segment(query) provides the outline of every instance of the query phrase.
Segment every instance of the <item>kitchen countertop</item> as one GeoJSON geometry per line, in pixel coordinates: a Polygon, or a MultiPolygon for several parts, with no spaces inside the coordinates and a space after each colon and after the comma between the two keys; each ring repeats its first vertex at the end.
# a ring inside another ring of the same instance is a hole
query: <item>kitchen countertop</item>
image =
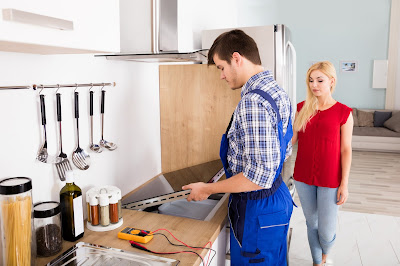
{"type": "MultiPolygon", "coordinates": [[[[122,226],[111,231],[103,232],[95,232],[85,228],[84,236],[76,242],[63,241],[63,250],[56,255],[51,257],[38,257],[36,261],[38,265],[45,265],[77,243],[83,242],[130,251],[141,253],[150,254],[150,253],[131,247],[128,241],[117,238],[117,233],[126,226],[147,230],[154,231],[161,228],[167,229],[178,239],[191,246],[203,246],[209,241],[214,242],[225,225],[227,217],[227,206],[228,200],[225,200],[214,216],[210,221],[204,221],[147,212],[123,209],[122,212],[124,221],[122,226]]],[[[162,235],[155,235],[151,241],[143,245],[152,251],[163,252],[180,251],[184,248],[172,246],[162,235]]],[[[201,261],[199,257],[194,254],[186,253],[172,255],[156,255],[164,257],[180,260],[180,265],[200,265],[201,261]]],[[[166,230],[159,233],[164,233],[174,243],[179,244],[166,230]]],[[[197,251],[203,257],[207,254],[207,250],[197,251]]]]}

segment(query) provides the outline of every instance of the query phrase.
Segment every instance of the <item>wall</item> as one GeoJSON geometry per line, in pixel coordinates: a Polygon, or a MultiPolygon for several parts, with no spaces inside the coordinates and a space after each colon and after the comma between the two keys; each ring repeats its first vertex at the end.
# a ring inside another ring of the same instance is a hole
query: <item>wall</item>
{"type": "MultiPolygon", "coordinates": [[[[117,87],[106,87],[105,126],[104,139],[117,143],[118,147],[115,151],[104,151],[98,155],[89,150],[88,88],[79,88],[80,96],[80,116],[79,123],[81,148],[89,152],[91,159],[91,167],[85,171],[79,170],[73,165],[77,185],[81,187],[84,193],[93,186],[112,185],[119,187],[124,195],[145,182],[162,172],[161,163],[159,84],[159,73],[158,64],[123,61],[109,61],[104,58],[91,55],[41,55],[0,52],[0,86],[43,84],[58,84],[110,82],[116,82],[117,87]]],[[[0,156],[0,180],[7,177],[24,176],[32,178],[34,202],[53,200],[58,200],[59,191],[64,184],[59,180],[53,165],[36,161],[37,152],[41,146],[43,133],[40,121],[39,92],[31,90],[0,90],[0,137],[1,141],[0,156]]],[[[76,146],[75,131],[76,125],[73,115],[73,88],[61,88],[62,98],[62,115],[63,151],[70,157],[76,146]]],[[[58,127],[55,114],[55,89],[44,89],[43,92],[46,96],[47,128],[49,155],[58,156],[58,127]]],[[[193,21],[193,27],[199,30],[200,21],[206,16],[210,27],[215,23],[216,27],[232,27],[236,25],[236,3],[232,2],[227,13],[215,16],[212,9],[200,12],[193,21]]],[[[95,88],[94,139],[97,144],[100,139],[100,127],[99,104],[100,88],[95,88]]],[[[151,22],[147,21],[135,26],[140,27],[151,22]]]]}
{"type": "Polygon", "coordinates": [[[306,0],[307,1],[287,0],[282,1],[276,0],[264,1],[260,0],[248,1],[240,0],[238,6],[242,13],[238,17],[240,26],[253,26],[275,24],[284,24],[291,29],[293,43],[297,51],[297,102],[304,100],[306,95],[305,74],[313,61],[329,60],[335,65],[338,75],[337,89],[334,95],[336,99],[352,107],[367,108],[384,108],[385,100],[385,90],[372,88],[373,59],[387,59],[390,9],[390,0],[360,0],[348,1],[344,0],[330,1],[306,0]],[[339,68],[339,60],[357,60],[359,64],[359,71],[355,73],[340,73],[339,68]]]}
{"type": "MultiPolygon", "coordinates": [[[[86,171],[78,170],[72,163],[77,183],[84,192],[95,185],[116,185],[125,194],[161,172],[160,130],[158,65],[119,61],[110,61],[90,55],[60,55],[48,56],[12,53],[0,53],[0,86],[42,84],[61,84],[103,82],[116,82],[117,87],[106,87],[105,110],[105,126],[104,139],[117,143],[118,147],[115,151],[104,151],[98,155],[89,151],[89,135],[88,88],[79,88],[80,96],[80,146],[90,153],[92,166],[86,171]]],[[[58,193],[63,184],[58,178],[52,165],[39,162],[35,159],[42,142],[42,128],[40,124],[40,112],[38,91],[28,90],[0,90],[0,122],[1,126],[0,137],[1,141],[0,156],[1,167],[0,178],[19,176],[32,177],[34,202],[49,200],[58,200],[58,193]]],[[[62,93],[62,116],[63,150],[71,159],[71,154],[75,147],[75,120],[73,116],[73,88],[63,88],[58,91],[62,93]]],[[[43,89],[46,101],[48,145],[50,155],[58,155],[58,129],[55,113],[55,89],[43,89]]],[[[98,143],[101,137],[100,130],[99,102],[100,88],[95,88],[94,124],[94,141],[98,143]]]]}
{"type": "Polygon", "coordinates": [[[400,66],[400,34],[398,34],[399,39],[398,41],[399,45],[398,50],[398,56],[397,63],[398,61],[397,73],[396,77],[397,77],[396,81],[395,94],[395,109],[400,109],[400,66]]]}

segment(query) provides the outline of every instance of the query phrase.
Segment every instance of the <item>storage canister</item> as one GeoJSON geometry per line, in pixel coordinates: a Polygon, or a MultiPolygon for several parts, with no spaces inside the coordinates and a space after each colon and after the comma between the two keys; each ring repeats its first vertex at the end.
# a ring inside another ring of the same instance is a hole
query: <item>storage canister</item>
{"type": "Polygon", "coordinates": [[[24,177],[14,177],[12,178],[7,178],[0,181],[0,239],[0,265],[13,265],[24,266],[35,265],[36,253],[36,245],[35,234],[32,233],[34,228],[32,201],[32,182],[30,178],[24,177]]]}
{"type": "Polygon", "coordinates": [[[48,201],[34,204],[34,219],[35,229],[37,248],[37,254],[41,256],[52,256],[61,251],[62,247],[61,223],[60,210],[60,206],[58,202],[52,201],[48,201]]]}

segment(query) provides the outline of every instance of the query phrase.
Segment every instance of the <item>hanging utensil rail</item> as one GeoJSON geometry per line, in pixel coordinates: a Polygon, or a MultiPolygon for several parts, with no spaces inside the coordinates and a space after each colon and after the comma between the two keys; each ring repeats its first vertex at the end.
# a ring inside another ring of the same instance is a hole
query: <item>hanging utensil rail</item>
{"type": "Polygon", "coordinates": [[[2,86],[1,88],[0,86],[0,90],[4,90],[19,89],[30,89],[33,87],[29,86],[2,86]]]}
{"type": "Polygon", "coordinates": [[[64,88],[68,87],[72,88],[81,87],[86,87],[107,86],[111,86],[115,87],[117,83],[113,82],[111,83],[96,83],[78,84],[62,84],[50,85],[34,84],[33,87],[34,90],[44,88],[64,88]]]}
{"type": "Polygon", "coordinates": [[[116,86],[116,82],[111,82],[113,83],[97,83],[77,84],[62,84],[50,85],[46,85],[38,84],[40,85],[35,84],[31,86],[30,85],[24,86],[0,86],[0,90],[5,90],[24,89],[31,89],[35,90],[39,88],[39,89],[44,88],[62,88],[69,87],[73,88],[80,87],[87,87],[106,86],[110,86],[114,87],[116,86]]]}

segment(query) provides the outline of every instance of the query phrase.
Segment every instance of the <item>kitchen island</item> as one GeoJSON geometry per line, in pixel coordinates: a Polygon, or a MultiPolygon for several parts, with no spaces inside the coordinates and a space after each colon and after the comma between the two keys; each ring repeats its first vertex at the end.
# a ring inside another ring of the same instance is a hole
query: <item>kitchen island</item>
{"type": "MultiPolygon", "coordinates": [[[[63,249],[58,254],[51,257],[38,257],[36,261],[38,265],[45,265],[79,242],[83,242],[120,249],[127,251],[148,254],[150,253],[132,247],[128,241],[117,238],[118,232],[127,226],[147,230],[154,231],[161,228],[169,230],[175,237],[187,244],[193,246],[204,246],[208,241],[214,242],[222,230],[225,230],[225,226],[227,219],[227,207],[228,199],[224,202],[210,221],[205,221],[147,212],[123,209],[122,212],[124,221],[122,226],[111,231],[103,232],[95,232],[85,228],[84,236],[76,242],[63,241],[63,249]]],[[[191,250],[187,248],[172,246],[162,235],[155,235],[151,241],[143,245],[152,251],[163,252],[169,252],[187,250],[191,250]]],[[[159,256],[179,260],[181,265],[201,265],[201,259],[194,254],[186,253],[172,255],[156,255],[159,256]]],[[[179,244],[167,231],[160,231],[164,234],[175,244],[179,244]]],[[[196,252],[202,256],[207,262],[207,250],[197,250],[196,252]]]]}

